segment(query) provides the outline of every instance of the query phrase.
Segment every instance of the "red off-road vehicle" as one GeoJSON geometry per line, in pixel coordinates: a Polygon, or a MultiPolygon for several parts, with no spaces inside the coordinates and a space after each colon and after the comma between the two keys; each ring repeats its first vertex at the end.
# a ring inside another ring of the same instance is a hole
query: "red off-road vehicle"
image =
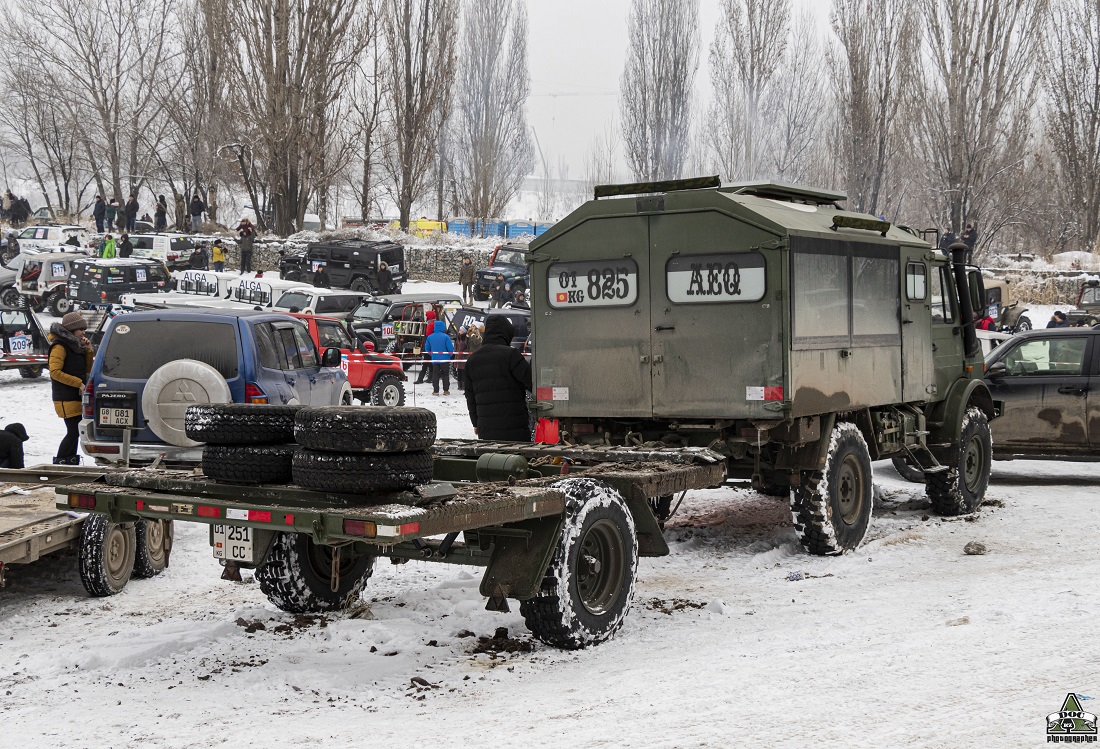
{"type": "Polygon", "coordinates": [[[341,350],[341,367],[346,375],[355,397],[365,404],[394,407],[404,405],[405,395],[403,382],[407,379],[398,358],[374,352],[372,343],[364,343],[361,350],[345,321],[337,318],[298,313],[291,315],[307,324],[310,336],[321,351],[332,346],[341,350]]]}

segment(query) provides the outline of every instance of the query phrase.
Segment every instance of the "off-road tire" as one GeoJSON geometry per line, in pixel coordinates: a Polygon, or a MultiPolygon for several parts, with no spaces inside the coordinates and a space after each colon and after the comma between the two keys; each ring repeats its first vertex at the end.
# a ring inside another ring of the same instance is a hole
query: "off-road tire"
{"type": "Polygon", "coordinates": [[[911,464],[909,460],[904,457],[896,457],[891,459],[893,467],[904,480],[914,483],[925,483],[925,475],[922,469],[911,464]]]}
{"type": "Polygon", "coordinates": [[[62,287],[50,293],[45,302],[45,308],[53,317],[62,317],[66,314],[74,309],[73,302],[67,297],[65,287],[62,287]]]}
{"type": "Polygon", "coordinates": [[[293,482],[303,487],[317,490],[348,493],[400,491],[432,482],[432,456],[426,452],[412,452],[385,454],[371,453],[339,453],[298,448],[293,455],[293,482]]]}
{"type": "Polygon", "coordinates": [[[19,373],[22,378],[29,379],[36,379],[40,377],[44,369],[42,365],[32,365],[19,368],[19,373]]]}
{"type": "Polygon", "coordinates": [[[78,565],[82,583],[89,594],[95,597],[104,597],[117,594],[124,588],[133,573],[136,549],[136,533],[133,523],[118,524],[111,522],[106,514],[92,513],[87,516],[81,528],[78,565]]]}
{"type": "Polygon", "coordinates": [[[369,293],[371,290],[370,285],[366,278],[360,277],[356,277],[350,282],[349,289],[352,291],[363,293],[369,293]]]}
{"type": "Polygon", "coordinates": [[[436,415],[426,408],[390,408],[370,406],[330,406],[302,408],[295,418],[294,438],[301,446],[314,450],[323,450],[344,453],[394,453],[427,449],[434,443],[436,435],[436,415]]]}
{"type": "Polygon", "coordinates": [[[370,388],[369,395],[371,405],[393,408],[403,406],[405,402],[405,391],[401,379],[392,374],[379,374],[370,388]]]}
{"type": "Polygon", "coordinates": [[[575,478],[557,482],[552,486],[566,495],[566,510],[564,527],[538,593],[519,605],[528,628],[536,638],[552,646],[574,650],[598,644],[610,638],[621,627],[633,599],[638,556],[637,537],[633,518],[622,496],[609,485],[591,479],[575,478]]]}
{"type": "Polygon", "coordinates": [[[185,420],[185,432],[187,437],[200,443],[227,445],[263,444],[275,444],[293,442],[295,416],[302,406],[283,406],[260,404],[231,404],[207,404],[191,406],[187,409],[185,420]]]}
{"type": "Polygon", "coordinates": [[[265,445],[224,445],[208,444],[202,450],[202,467],[204,475],[213,480],[224,483],[243,484],[257,484],[261,483],[288,484],[293,480],[293,456],[296,448],[295,444],[265,445]]]}
{"type": "Polygon", "coordinates": [[[487,293],[479,291],[475,285],[475,289],[473,292],[473,297],[475,301],[486,301],[491,297],[487,293]]]}
{"type": "Polygon", "coordinates": [[[992,452],[992,439],[987,417],[981,409],[971,406],[966,412],[963,421],[959,446],[940,461],[948,467],[944,470],[926,473],[926,491],[934,513],[943,516],[956,516],[975,512],[979,509],[990,479],[992,452]]]}
{"type": "Polygon", "coordinates": [[[169,560],[174,534],[173,520],[148,519],[135,522],[135,539],[136,545],[133,578],[145,579],[156,576],[169,566],[169,560]]]}
{"type": "Polygon", "coordinates": [[[803,471],[801,484],[791,492],[792,519],[801,544],[808,553],[819,555],[837,555],[856,549],[864,538],[871,518],[873,498],[872,472],[869,451],[865,440],[857,425],[847,422],[837,423],[832,433],[824,467],[821,471],[803,471]]]}
{"type": "Polygon", "coordinates": [[[281,533],[275,536],[265,562],[256,570],[255,577],[261,590],[272,604],[283,611],[291,613],[319,613],[345,609],[357,600],[373,570],[373,556],[341,557],[339,586],[335,593],[330,588],[333,547],[316,545],[307,534],[281,533]]]}
{"type": "Polygon", "coordinates": [[[0,303],[7,307],[15,309],[21,308],[26,306],[26,300],[15,287],[6,287],[0,295],[0,303]]]}
{"type": "Polygon", "coordinates": [[[1021,316],[1018,320],[1015,326],[1015,333],[1030,331],[1033,328],[1031,320],[1025,316],[1021,316]]]}

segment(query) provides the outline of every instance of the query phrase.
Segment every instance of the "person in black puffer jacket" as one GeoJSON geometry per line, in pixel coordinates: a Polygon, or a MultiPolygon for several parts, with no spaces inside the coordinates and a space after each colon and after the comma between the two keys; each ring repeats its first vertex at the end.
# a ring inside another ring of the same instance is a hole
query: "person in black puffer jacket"
{"type": "Polygon", "coordinates": [[[479,438],[485,440],[528,441],[532,439],[525,394],[532,389],[531,367],[520,352],[510,345],[515,332],[511,323],[505,316],[489,316],[485,322],[484,340],[480,348],[469,357],[465,365],[466,397],[470,417],[479,438]]]}

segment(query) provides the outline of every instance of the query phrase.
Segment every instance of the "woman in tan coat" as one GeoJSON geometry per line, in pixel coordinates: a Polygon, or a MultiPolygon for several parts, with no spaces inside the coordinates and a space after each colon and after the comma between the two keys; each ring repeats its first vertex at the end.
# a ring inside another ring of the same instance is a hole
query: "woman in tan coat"
{"type": "Polygon", "coordinates": [[[92,347],[85,335],[87,323],[78,311],[65,314],[60,323],[52,324],[48,337],[49,345],[49,370],[52,383],[52,395],[56,413],[66,423],[66,434],[59,446],[58,453],[52,462],[59,464],[79,465],[80,460],[78,454],[79,426],[82,416],[82,397],[94,357],[92,347]]]}

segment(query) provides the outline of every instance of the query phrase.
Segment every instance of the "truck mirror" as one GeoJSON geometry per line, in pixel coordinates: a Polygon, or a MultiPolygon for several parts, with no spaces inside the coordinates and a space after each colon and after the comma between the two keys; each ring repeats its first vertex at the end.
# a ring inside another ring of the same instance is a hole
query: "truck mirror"
{"type": "Polygon", "coordinates": [[[1006,364],[1002,361],[998,361],[989,366],[986,372],[987,379],[997,379],[1007,375],[1007,369],[1006,364]]]}
{"type": "Polygon", "coordinates": [[[337,348],[331,347],[324,350],[321,361],[322,367],[331,368],[339,367],[341,362],[341,351],[337,348]]]}
{"type": "Polygon", "coordinates": [[[981,318],[987,317],[988,312],[988,302],[983,279],[981,272],[975,268],[968,271],[971,300],[974,311],[978,313],[981,318]]]}

